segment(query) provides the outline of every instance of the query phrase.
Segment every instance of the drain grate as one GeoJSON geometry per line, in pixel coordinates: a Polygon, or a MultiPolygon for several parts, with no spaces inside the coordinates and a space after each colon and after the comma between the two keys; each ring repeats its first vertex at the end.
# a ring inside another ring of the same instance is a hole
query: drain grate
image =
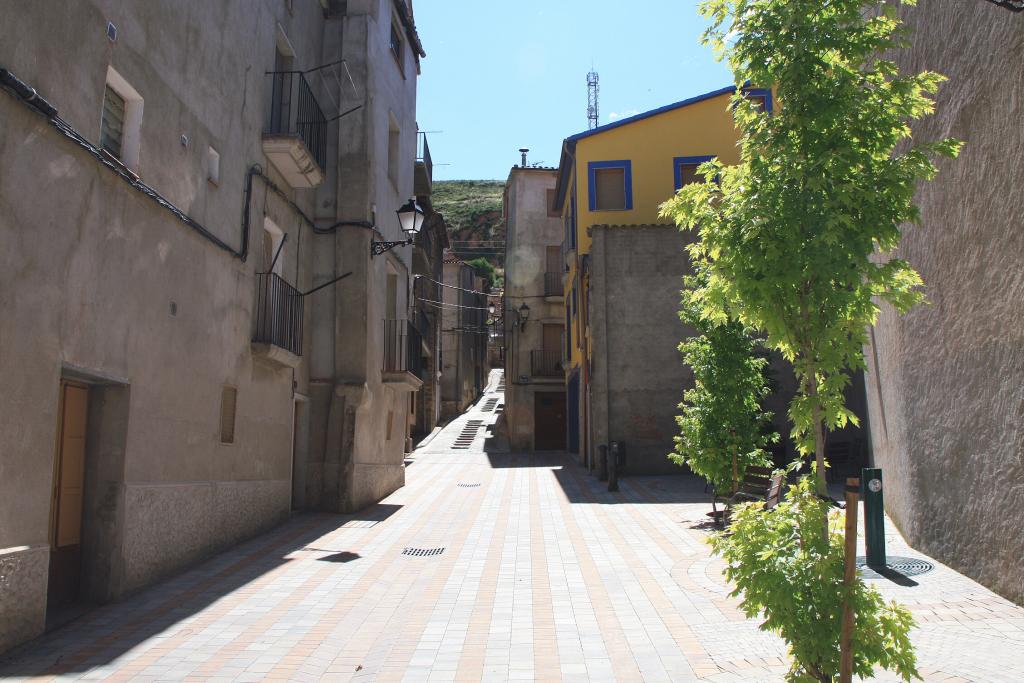
{"type": "Polygon", "coordinates": [[[479,483],[458,483],[457,486],[459,487],[468,488],[472,488],[479,487],[482,485],[479,483]]]}
{"type": "Polygon", "coordinates": [[[483,420],[469,420],[463,428],[459,435],[454,442],[453,449],[468,449],[476,437],[479,430],[483,425],[483,420]]]}
{"type": "Polygon", "coordinates": [[[426,549],[422,548],[413,548],[405,547],[401,554],[406,556],[421,557],[438,555],[444,552],[445,548],[444,547],[436,548],[430,548],[426,549]]]}
{"type": "MultiPolygon", "coordinates": [[[[927,561],[917,558],[913,558],[898,556],[888,556],[886,565],[889,569],[905,576],[915,576],[927,573],[934,569],[934,565],[927,561]]],[[[866,565],[866,557],[862,556],[857,556],[857,565],[864,578],[884,578],[883,576],[866,565]]]]}

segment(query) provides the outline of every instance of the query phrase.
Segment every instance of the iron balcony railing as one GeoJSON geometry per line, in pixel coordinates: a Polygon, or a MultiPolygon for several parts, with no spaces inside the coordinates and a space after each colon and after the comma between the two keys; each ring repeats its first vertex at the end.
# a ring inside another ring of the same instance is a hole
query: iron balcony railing
{"type": "Polygon", "coordinates": [[[421,336],[412,323],[406,320],[384,320],[384,353],[383,372],[408,372],[418,377],[422,375],[422,345],[421,336]]]}
{"type": "Polygon", "coordinates": [[[256,325],[253,342],[271,344],[287,350],[298,356],[302,356],[303,326],[303,297],[295,288],[275,273],[257,273],[256,325]]]}
{"type": "Polygon", "coordinates": [[[541,377],[558,377],[563,376],[564,372],[562,368],[562,354],[561,350],[531,350],[531,372],[532,376],[541,377]]]}
{"type": "Polygon", "coordinates": [[[544,293],[546,297],[559,297],[563,296],[563,272],[545,272],[544,293]]]}
{"type": "Polygon", "coordinates": [[[291,136],[301,138],[321,169],[326,171],[327,120],[308,82],[302,72],[292,71],[266,72],[271,84],[271,96],[265,131],[267,135],[291,136]]]}
{"type": "Polygon", "coordinates": [[[423,164],[426,170],[428,178],[432,179],[432,161],[429,146],[425,132],[418,132],[417,137],[418,142],[417,147],[417,154],[416,161],[423,164]]]}

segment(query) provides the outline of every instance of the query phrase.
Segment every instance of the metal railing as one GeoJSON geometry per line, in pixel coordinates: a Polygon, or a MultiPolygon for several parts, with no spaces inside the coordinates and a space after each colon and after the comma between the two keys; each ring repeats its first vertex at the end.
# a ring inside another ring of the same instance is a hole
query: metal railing
{"type": "Polygon", "coordinates": [[[384,320],[384,353],[383,372],[408,372],[418,377],[421,376],[423,364],[421,335],[412,323],[406,320],[384,320]]]}
{"type": "Polygon", "coordinates": [[[544,283],[544,295],[550,297],[559,297],[563,296],[563,272],[546,272],[544,283]]]}
{"type": "Polygon", "coordinates": [[[561,350],[531,350],[531,372],[532,376],[543,377],[559,377],[565,375],[562,366],[562,354],[561,350]]]}
{"type": "Polygon", "coordinates": [[[303,73],[296,71],[266,72],[271,84],[271,94],[269,110],[264,133],[268,135],[295,136],[303,141],[322,170],[326,172],[327,119],[303,73]]]}
{"type": "Polygon", "coordinates": [[[287,350],[298,356],[302,356],[304,298],[295,288],[275,273],[256,273],[257,288],[256,323],[253,342],[271,344],[287,350]]]}
{"type": "Polygon", "coordinates": [[[424,164],[426,169],[428,178],[432,178],[432,161],[430,151],[425,132],[417,132],[417,150],[416,161],[424,164]]]}

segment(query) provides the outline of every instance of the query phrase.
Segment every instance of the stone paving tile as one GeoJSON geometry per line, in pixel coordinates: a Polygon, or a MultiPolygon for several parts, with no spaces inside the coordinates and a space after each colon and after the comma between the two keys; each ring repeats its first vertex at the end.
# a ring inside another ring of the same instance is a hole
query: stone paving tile
{"type": "MultiPolygon", "coordinates": [[[[494,373],[485,397],[410,457],[406,486],[375,507],[356,515],[300,515],[271,532],[221,554],[122,603],[106,606],[23,648],[0,663],[3,680],[176,681],[405,681],[409,682],[528,681],[638,681],[779,682],[788,668],[784,644],[741,614],[722,576],[722,562],[709,554],[703,484],[685,477],[626,477],[615,495],[564,454],[510,454],[493,426],[500,412],[481,410],[486,398],[500,398],[494,373]],[[485,422],[468,450],[451,448],[468,420],[485,422]],[[403,547],[445,547],[443,554],[429,557],[403,557],[403,547]]],[[[879,590],[909,607],[919,622],[913,633],[923,677],[928,682],[1014,683],[1024,681],[1024,610],[936,562],[933,570],[906,587],[879,579],[879,590]]],[[[887,540],[889,554],[925,558],[907,546],[891,524],[887,540]]],[[[880,671],[876,681],[896,681],[893,675],[880,671]]]]}

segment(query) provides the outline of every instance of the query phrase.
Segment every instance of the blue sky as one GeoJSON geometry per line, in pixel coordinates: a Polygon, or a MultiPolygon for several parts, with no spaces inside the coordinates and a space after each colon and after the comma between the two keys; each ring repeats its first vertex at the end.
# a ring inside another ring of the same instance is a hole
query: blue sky
{"type": "Polygon", "coordinates": [[[530,147],[529,161],[556,166],[562,138],[586,129],[586,75],[592,65],[600,76],[600,124],[732,84],[730,72],[698,41],[706,23],[697,13],[698,0],[635,0],[631,3],[609,0],[517,0],[509,3],[492,0],[415,0],[415,19],[427,54],[418,84],[417,120],[422,130],[444,132],[428,134],[436,179],[505,179],[511,166],[519,161],[519,147],[530,147]]]}

